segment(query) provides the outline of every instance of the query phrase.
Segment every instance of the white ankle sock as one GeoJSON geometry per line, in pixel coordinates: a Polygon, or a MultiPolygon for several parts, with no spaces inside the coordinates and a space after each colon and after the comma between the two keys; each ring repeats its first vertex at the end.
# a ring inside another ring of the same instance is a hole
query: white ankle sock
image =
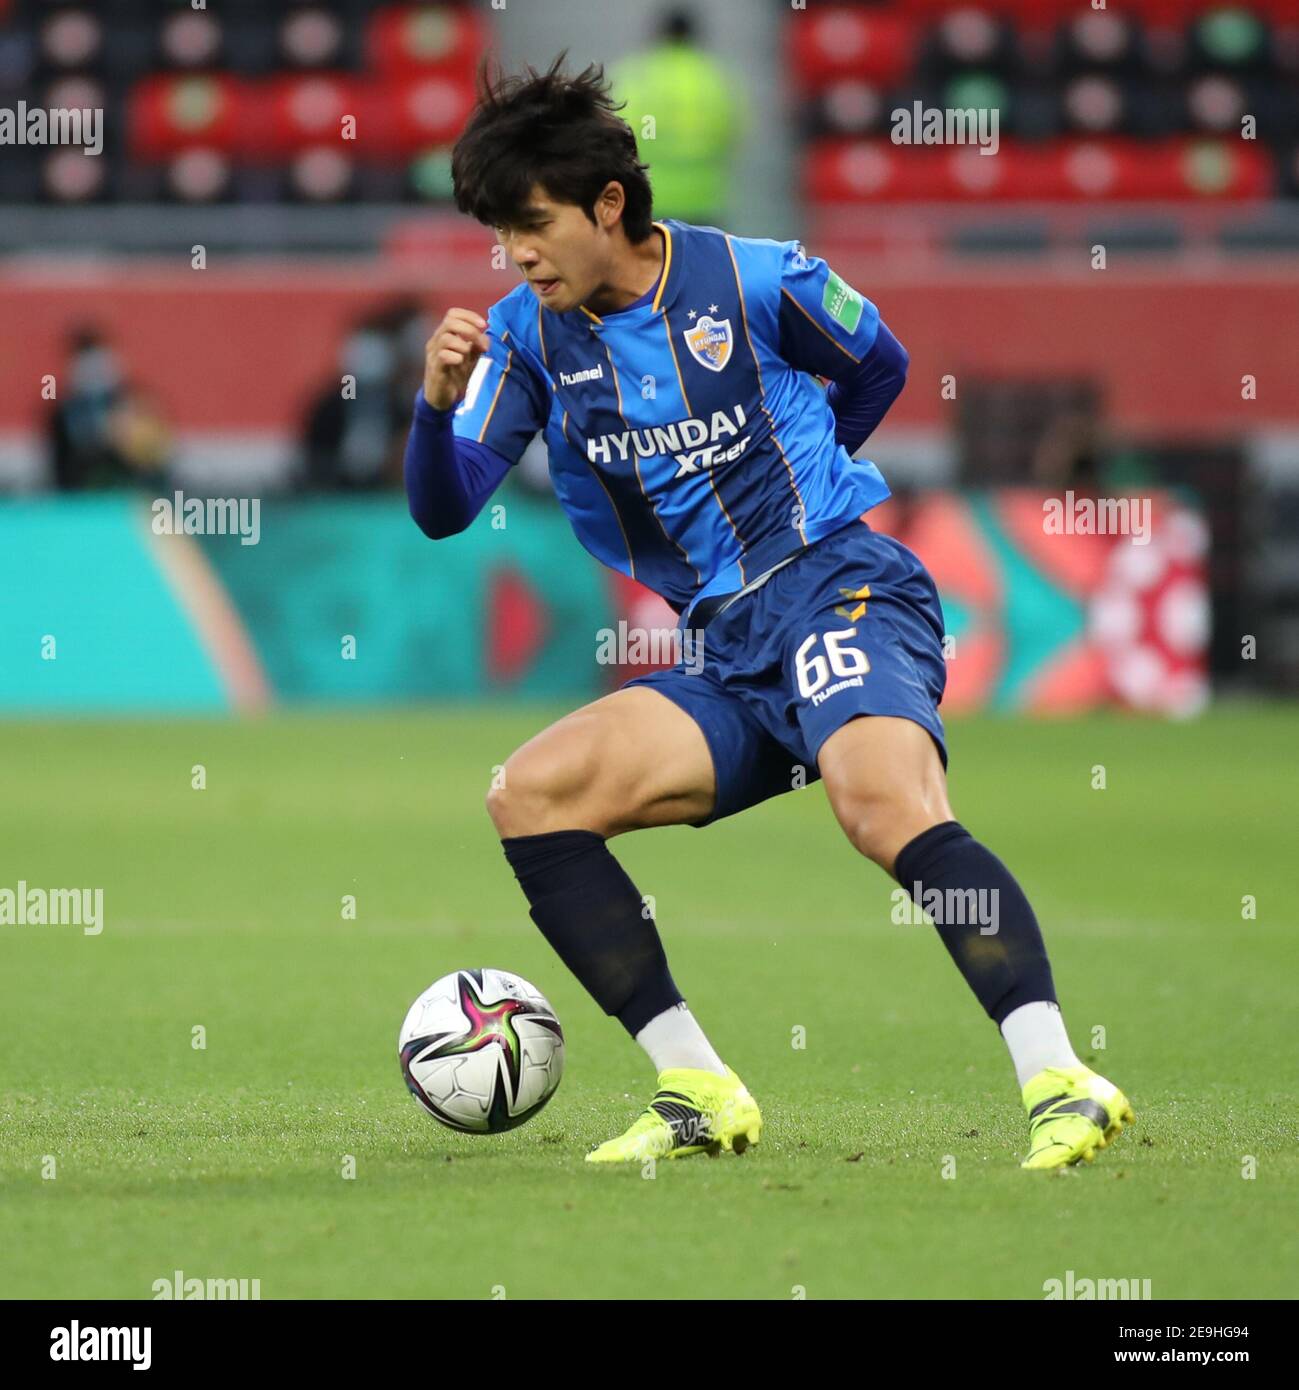
{"type": "Polygon", "coordinates": [[[725,1076],[725,1065],[713,1049],[686,1004],[683,1002],[657,1015],[634,1038],[647,1052],[658,1072],[680,1067],[710,1071],[725,1076]]]}
{"type": "Polygon", "coordinates": [[[1071,1049],[1058,1005],[1047,1001],[1039,1001],[1023,1005],[1011,1012],[1001,1024],[1001,1033],[1009,1049],[1021,1089],[1034,1076],[1046,1068],[1075,1067],[1083,1065],[1071,1049]]]}

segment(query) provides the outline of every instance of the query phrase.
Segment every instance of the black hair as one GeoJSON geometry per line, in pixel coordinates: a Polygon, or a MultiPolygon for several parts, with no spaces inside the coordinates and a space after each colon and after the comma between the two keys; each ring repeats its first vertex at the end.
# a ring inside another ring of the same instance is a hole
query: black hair
{"type": "Polygon", "coordinates": [[[517,226],[533,186],[539,184],[554,201],[580,206],[594,225],[594,205],[610,180],[621,183],[626,198],[621,222],[631,243],[643,242],[652,232],[652,195],[647,166],[639,161],[635,134],[617,113],[623,106],[614,102],[601,65],[593,64],[576,76],[564,73],[565,51],[543,73],[528,65],[521,74],[489,78],[485,64],[480,74],[480,99],[452,153],[452,173],[456,207],[488,226],[517,226]]]}

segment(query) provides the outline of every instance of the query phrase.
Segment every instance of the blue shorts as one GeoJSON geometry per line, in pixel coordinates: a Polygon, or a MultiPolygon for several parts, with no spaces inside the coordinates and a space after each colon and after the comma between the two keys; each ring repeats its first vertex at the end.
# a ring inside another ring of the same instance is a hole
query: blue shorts
{"type": "Polygon", "coordinates": [[[689,631],[682,630],[683,660],[674,667],[630,680],[626,687],[643,685],[660,691],[693,718],[706,736],[714,766],[718,796],[706,824],[819,778],[817,757],[824,740],[853,718],[867,714],[907,717],[931,733],[946,767],[947,757],[943,725],[937,709],[945,687],[944,622],[935,584],[917,557],[902,544],[858,521],[814,544],[712,619],[692,644],[689,631]]]}

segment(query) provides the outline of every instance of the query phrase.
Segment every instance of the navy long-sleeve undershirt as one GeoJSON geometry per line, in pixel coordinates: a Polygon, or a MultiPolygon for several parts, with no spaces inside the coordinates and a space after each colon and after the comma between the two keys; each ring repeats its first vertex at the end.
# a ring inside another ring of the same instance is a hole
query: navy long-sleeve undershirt
{"type": "Polygon", "coordinates": [[[909,361],[908,353],[881,320],[873,347],[859,363],[851,365],[847,371],[836,375],[828,388],[827,399],[836,421],[836,441],[853,455],[878,425],[904,385],[909,361]]]}
{"type": "Polygon", "coordinates": [[[487,446],[455,436],[452,422],[453,410],[439,411],[428,404],[421,388],[416,397],[414,416],[404,455],[404,478],[411,516],[430,539],[446,538],[467,529],[511,467],[510,461],[487,446]]]}

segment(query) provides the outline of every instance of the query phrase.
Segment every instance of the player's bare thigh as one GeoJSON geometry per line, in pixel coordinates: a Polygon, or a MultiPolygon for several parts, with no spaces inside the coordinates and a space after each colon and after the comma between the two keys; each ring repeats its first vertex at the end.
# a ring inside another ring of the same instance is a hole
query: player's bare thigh
{"type": "Polygon", "coordinates": [[[701,821],[711,812],[715,796],[715,778],[711,755],[702,731],[692,718],[662,694],[643,686],[615,692],[566,716],[536,735],[512,754],[487,799],[489,813],[502,838],[573,829],[589,830],[608,837],[635,829],[701,821]]]}
{"type": "Polygon", "coordinates": [[[955,819],[948,797],[945,771],[934,741],[922,726],[906,718],[870,715],[851,720],[826,740],[817,758],[829,801],[844,831],[859,851],[891,873],[898,852],[917,836],[933,826],[955,819]]]}

